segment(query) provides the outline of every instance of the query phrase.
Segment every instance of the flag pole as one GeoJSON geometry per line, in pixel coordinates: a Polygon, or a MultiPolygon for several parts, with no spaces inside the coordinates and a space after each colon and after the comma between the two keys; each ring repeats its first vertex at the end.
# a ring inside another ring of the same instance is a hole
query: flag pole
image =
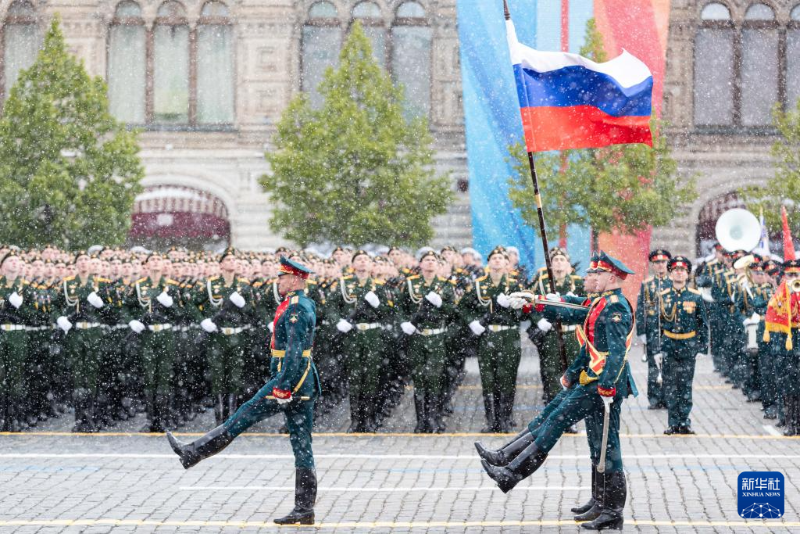
{"type": "MultiPolygon", "coordinates": [[[[551,292],[556,294],[556,286],[551,261],[549,254],[549,247],[546,230],[543,208],[533,152],[529,151],[527,153],[536,204],[542,244],[548,278],[551,292]]],[[[562,327],[560,319],[557,317],[554,324],[554,328],[556,331],[558,348],[559,350],[562,372],[566,372],[567,368],[567,364],[566,349],[563,337],[562,327]]],[[[508,6],[507,0],[503,0],[504,6],[504,15],[506,21],[510,20],[510,12],[508,6]]]]}

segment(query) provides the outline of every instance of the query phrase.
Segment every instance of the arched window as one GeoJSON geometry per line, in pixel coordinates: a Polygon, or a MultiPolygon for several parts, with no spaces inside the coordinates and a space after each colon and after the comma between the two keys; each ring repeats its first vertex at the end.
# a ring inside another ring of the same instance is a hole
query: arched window
{"type": "Polygon", "coordinates": [[[772,8],[764,4],[756,3],[747,8],[742,29],[742,45],[740,75],[740,116],[742,125],[763,127],[772,125],[772,108],[779,100],[779,31],[772,8]]]}
{"type": "Polygon", "coordinates": [[[153,81],[153,122],[164,124],[185,124],[189,122],[190,68],[190,33],[184,7],[180,3],[170,0],[162,4],[158,10],[154,28],[153,43],[154,64],[153,81]]]}
{"type": "Polygon", "coordinates": [[[730,20],[730,11],[724,4],[713,2],[704,7],[701,13],[701,20],[730,20]]]}
{"type": "Polygon", "coordinates": [[[30,67],[35,61],[41,44],[41,40],[36,18],[35,9],[31,3],[26,0],[15,0],[9,7],[3,27],[3,47],[4,51],[3,64],[3,83],[0,87],[0,100],[8,95],[11,89],[16,82],[21,71],[30,67]]]}
{"type": "Polygon", "coordinates": [[[135,2],[127,0],[117,5],[109,34],[108,57],[108,87],[110,111],[119,120],[129,123],[142,124],[146,123],[146,31],[140,6],[135,2]]]}
{"type": "Polygon", "coordinates": [[[789,109],[796,109],[797,104],[800,99],[800,5],[796,5],[791,12],[791,20],[787,29],[786,70],[786,104],[789,109]]]}
{"type": "Polygon", "coordinates": [[[376,3],[365,1],[356,5],[353,10],[353,18],[359,21],[362,25],[365,33],[370,40],[375,58],[382,67],[386,67],[386,31],[380,9],[376,3]]]}
{"type": "Polygon", "coordinates": [[[424,8],[418,2],[405,2],[397,9],[395,22],[392,28],[392,72],[395,82],[404,86],[407,106],[407,113],[411,116],[428,116],[430,109],[431,85],[431,55],[432,31],[428,24],[424,8]]]}
{"type": "Polygon", "coordinates": [[[234,82],[232,26],[228,17],[228,7],[220,1],[210,1],[203,6],[197,32],[197,124],[219,124],[232,123],[234,119],[234,82]]]}
{"type": "Polygon", "coordinates": [[[734,76],[734,27],[730,19],[730,13],[727,7],[720,3],[710,3],[704,7],[701,13],[701,23],[695,38],[694,77],[694,124],[700,126],[732,125],[735,119],[734,110],[735,81],[734,76]]]}
{"type": "Polygon", "coordinates": [[[312,106],[317,108],[323,103],[318,91],[318,87],[324,76],[325,71],[329,68],[335,68],[338,64],[339,53],[342,43],[342,36],[341,23],[337,9],[331,2],[321,1],[312,5],[308,14],[308,19],[303,27],[302,42],[302,58],[301,83],[303,91],[307,92],[312,106]]]}

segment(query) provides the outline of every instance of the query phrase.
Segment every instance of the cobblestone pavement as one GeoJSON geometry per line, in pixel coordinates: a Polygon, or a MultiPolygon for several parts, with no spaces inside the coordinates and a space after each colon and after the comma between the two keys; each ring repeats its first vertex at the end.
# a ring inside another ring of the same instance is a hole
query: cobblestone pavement
{"type": "MultiPolygon", "coordinates": [[[[144,422],[138,419],[99,435],[67,435],[71,423],[66,416],[29,433],[0,435],[0,532],[38,533],[71,532],[278,532],[271,519],[292,509],[294,466],[287,438],[274,433],[282,421],[275,419],[242,436],[222,454],[184,472],[162,436],[134,433],[144,422]]],[[[589,497],[590,472],[585,434],[564,436],[541,469],[506,496],[483,474],[472,444],[477,439],[499,446],[507,437],[478,434],[483,422],[476,363],[470,360],[468,377],[455,399],[455,412],[447,425],[453,434],[417,436],[409,432],[413,427],[413,407],[409,391],[381,434],[345,435],[346,419],[335,414],[319,422],[314,440],[320,489],[316,509],[318,525],[299,529],[306,532],[580,532],[568,509],[589,497]]],[[[750,404],[712,373],[710,358],[698,359],[692,420],[698,436],[664,437],[666,411],[648,411],[645,393],[625,402],[622,411],[622,443],[629,488],[625,531],[650,532],[800,532],[800,439],[783,437],[763,419],[758,404],[750,404]],[[783,520],[745,521],[737,516],[736,475],[748,471],[781,470],[786,478],[786,512],[783,520]]],[[[520,429],[541,407],[537,360],[528,349],[522,363],[515,413],[520,429]]],[[[630,354],[639,389],[646,389],[640,346],[630,354]]],[[[212,414],[206,412],[183,431],[188,434],[213,427],[212,414]]]]}

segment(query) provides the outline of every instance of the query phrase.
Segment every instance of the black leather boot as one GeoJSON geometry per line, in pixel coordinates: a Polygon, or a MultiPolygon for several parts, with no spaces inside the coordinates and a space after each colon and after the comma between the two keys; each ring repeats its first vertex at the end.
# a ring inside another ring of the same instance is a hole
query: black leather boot
{"type": "Polygon", "coordinates": [[[795,421],[796,417],[795,412],[796,408],[793,396],[784,396],[784,401],[785,423],[783,434],[785,436],[792,436],[796,434],[795,425],[795,421]]]}
{"type": "Polygon", "coordinates": [[[226,399],[224,394],[218,394],[215,396],[214,409],[215,421],[217,425],[221,425],[225,420],[224,412],[225,412],[226,399]]]}
{"type": "Polygon", "coordinates": [[[377,428],[377,421],[376,421],[378,405],[379,401],[377,395],[366,395],[362,404],[363,431],[367,433],[373,433],[377,428]]]}
{"type": "Polygon", "coordinates": [[[505,433],[511,432],[512,424],[512,417],[514,398],[514,394],[503,393],[499,393],[497,398],[499,402],[498,421],[499,431],[505,433]]]}
{"type": "Polygon", "coordinates": [[[187,444],[183,444],[174,437],[170,431],[166,433],[168,441],[172,449],[179,457],[181,462],[185,469],[188,469],[201,461],[218,453],[228,446],[234,440],[234,436],[230,434],[224,426],[219,426],[193,442],[187,444]]]}
{"type": "Polygon", "coordinates": [[[498,450],[491,450],[487,449],[479,442],[474,443],[480,457],[492,466],[505,466],[518,455],[522,451],[536,439],[526,428],[507,444],[498,450]]]}
{"type": "Polygon", "coordinates": [[[430,432],[439,434],[444,432],[445,428],[443,421],[441,397],[440,394],[436,394],[432,392],[426,394],[427,411],[429,423],[430,432]]]}
{"type": "MultiPolygon", "coordinates": [[[[578,514],[585,514],[594,506],[597,501],[599,501],[598,496],[599,492],[598,479],[600,476],[596,470],[596,465],[592,464],[591,482],[591,496],[588,502],[584,505],[571,508],[571,512],[578,514]]],[[[578,522],[577,515],[574,519],[578,522]]]]}
{"type": "Polygon", "coordinates": [[[414,389],[414,399],[417,421],[414,431],[416,433],[429,433],[430,431],[428,424],[428,417],[426,411],[427,406],[425,400],[425,396],[424,392],[414,389]]]}
{"type": "Polygon", "coordinates": [[[315,503],[317,490],[317,484],[316,475],[314,469],[302,468],[296,468],[296,475],[295,505],[293,510],[285,517],[274,519],[274,522],[279,525],[313,525],[315,521],[314,512],[313,508],[315,503]]]}
{"type": "Polygon", "coordinates": [[[599,516],[591,522],[581,524],[582,528],[589,530],[606,530],[610,529],[621,530],[624,522],[623,513],[627,495],[626,481],[624,471],[605,473],[605,487],[603,488],[603,509],[599,516]]]}
{"type": "Polygon", "coordinates": [[[498,431],[496,424],[497,420],[495,399],[493,393],[484,391],[483,396],[484,405],[487,424],[481,432],[484,433],[494,433],[498,431]]]}
{"type": "Polygon", "coordinates": [[[512,461],[506,467],[498,466],[493,466],[484,460],[480,462],[487,473],[497,484],[503,493],[507,493],[517,485],[518,483],[532,474],[541,466],[547,457],[547,453],[540,451],[535,442],[527,447],[512,461]]]}
{"type": "Polygon", "coordinates": [[[349,433],[358,433],[363,432],[363,428],[361,420],[361,399],[356,395],[350,395],[349,399],[350,401],[350,410],[351,424],[348,430],[349,433]]]}
{"type": "Polygon", "coordinates": [[[605,473],[597,473],[595,468],[595,473],[593,476],[592,500],[591,498],[592,505],[587,509],[574,516],[574,520],[578,522],[592,521],[596,519],[602,514],[605,507],[605,492],[608,486],[609,479],[605,473]]]}

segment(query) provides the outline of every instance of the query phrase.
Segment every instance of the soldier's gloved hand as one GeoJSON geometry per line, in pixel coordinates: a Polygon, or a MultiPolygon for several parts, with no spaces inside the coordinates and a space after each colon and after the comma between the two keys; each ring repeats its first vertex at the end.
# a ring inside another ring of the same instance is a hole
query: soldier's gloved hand
{"type": "Polygon", "coordinates": [[[701,294],[702,299],[706,302],[711,303],[715,302],[714,299],[709,291],[702,291],[701,294]]]}
{"type": "Polygon", "coordinates": [[[94,291],[87,296],[87,301],[94,307],[98,309],[103,307],[104,304],[102,300],[95,291],[94,291]]]}
{"type": "Polygon", "coordinates": [[[211,319],[207,318],[200,323],[201,329],[202,327],[205,332],[212,333],[217,331],[218,329],[217,325],[211,320],[211,319]]]}
{"type": "Polygon", "coordinates": [[[402,322],[400,326],[404,333],[408,335],[413,335],[417,330],[415,326],[412,323],[408,322],[402,322]]]}
{"type": "Polygon", "coordinates": [[[341,319],[337,322],[336,326],[337,330],[343,333],[347,333],[351,330],[353,329],[353,325],[345,319],[341,319]]]}
{"type": "Polygon", "coordinates": [[[509,296],[508,296],[503,293],[502,293],[497,296],[497,304],[504,308],[509,308],[511,304],[511,300],[509,296]]]}
{"type": "Polygon", "coordinates": [[[276,401],[279,404],[289,404],[292,400],[292,392],[290,391],[282,390],[274,387],[272,391],[272,395],[274,396],[276,401]]]}
{"type": "Polygon", "coordinates": [[[171,307],[172,306],[174,302],[171,296],[166,293],[167,292],[163,292],[157,296],[157,301],[163,306],[167,308],[171,307]]]}
{"type": "Polygon", "coordinates": [[[138,334],[145,330],[145,325],[141,322],[137,320],[131,320],[128,324],[128,325],[134,332],[138,334]]]}
{"type": "Polygon", "coordinates": [[[62,316],[57,319],[56,323],[60,329],[61,328],[66,334],[71,329],[73,325],[72,324],[66,317],[62,316]]]}
{"type": "Polygon", "coordinates": [[[486,330],[486,328],[481,324],[479,320],[473,320],[469,325],[469,327],[473,333],[477,336],[478,336],[482,335],[486,330]]]}
{"type": "Polygon", "coordinates": [[[380,306],[380,301],[376,294],[372,291],[370,291],[364,296],[364,300],[368,303],[374,308],[378,308],[379,304],[380,306]]]}
{"type": "Polygon", "coordinates": [[[537,322],[537,326],[541,331],[546,333],[546,332],[550,331],[553,327],[552,323],[550,323],[547,319],[543,318],[542,318],[537,322]]]}
{"type": "Polygon", "coordinates": [[[761,318],[761,316],[757,313],[754,312],[750,319],[751,320],[753,324],[757,324],[760,322],[761,318]]]}
{"type": "Polygon", "coordinates": [[[646,345],[647,343],[647,338],[646,334],[641,334],[643,335],[639,335],[638,338],[641,342],[641,343],[646,345]]]}
{"type": "Polygon", "coordinates": [[[9,301],[15,309],[17,309],[22,305],[23,301],[23,297],[21,296],[15,291],[10,295],[8,299],[9,301]]]}
{"type": "Polygon", "coordinates": [[[566,293],[566,296],[576,297],[577,296],[574,292],[570,291],[566,293]]]}
{"type": "Polygon", "coordinates": [[[548,293],[545,297],[546,300],[556,302],[562,302],[562,300],[561,296],[557,293],[548,293]]]}
{"type": "Polygon", "coordinates": [[[245,299],[237,292],[239,291],[235,291],[229,296],[229,300],[235,305],[239,308],[243,308],[245,305],[245,299]]]}
{"type": "Polygon", "coordinates": [[[526,298],[513,295],[509,297],[509,305],[511,309],[518,310],[523,308],[529,302],[526,298]]]}
{"type": "Polygon", "coordinates": [[[426,300],[427,300],[437,308],[441,307],[441,306],[443,302],[441,296],[436,293],[432,291],[425,296],[426,300]]]}
{"type": "Polygon", "coordinates": [[[270,332],[274,332],[274,326],[273,322],[269,322],[267,325],[268,328],[270,332]]]}

